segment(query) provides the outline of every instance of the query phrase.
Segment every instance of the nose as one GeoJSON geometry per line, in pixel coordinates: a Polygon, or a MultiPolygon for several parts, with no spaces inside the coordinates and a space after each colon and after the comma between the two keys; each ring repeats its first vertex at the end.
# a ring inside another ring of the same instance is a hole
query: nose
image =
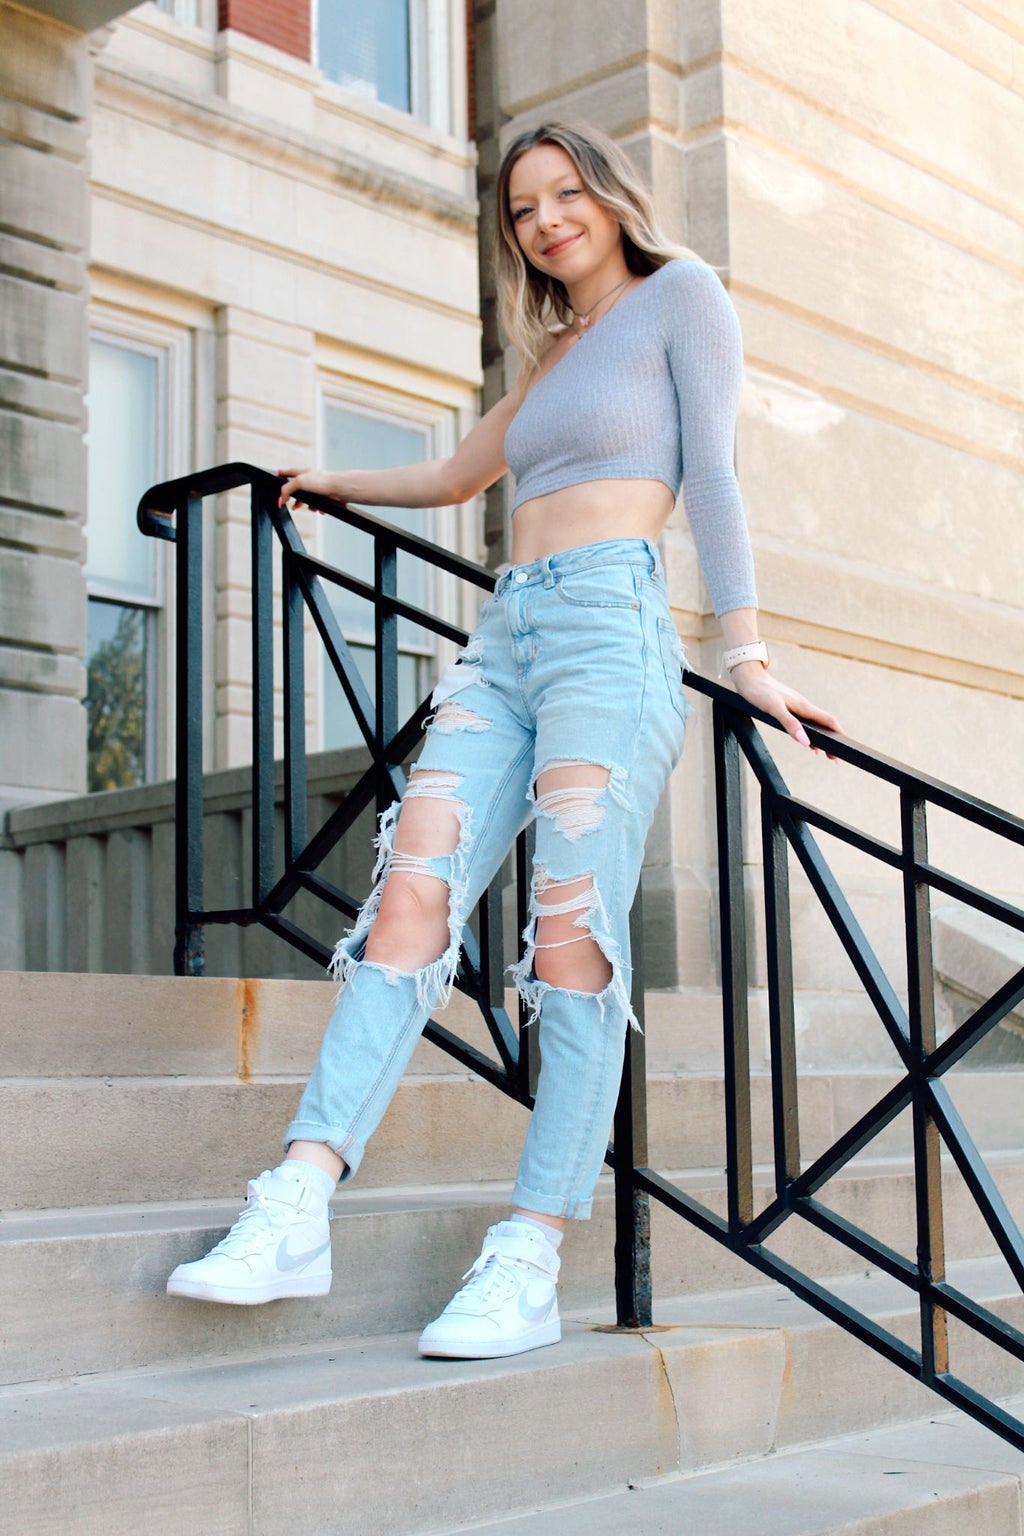
{"type": "Polygon", "coordinates": [[[561,212],[557,200],[542,197],[538,203],[537,215],[538,229],[547,230],[557,226],[561,221],[561,212]]]}

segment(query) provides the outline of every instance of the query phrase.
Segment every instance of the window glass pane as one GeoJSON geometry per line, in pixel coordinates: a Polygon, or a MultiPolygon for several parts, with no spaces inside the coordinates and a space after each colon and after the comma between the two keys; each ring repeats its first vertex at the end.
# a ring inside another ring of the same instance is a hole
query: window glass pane
{"type": "Polygon", "coordinates": [[[319,0],[317,50],[319,66],[326,76],[346,88],[406,112],[411,110],[408,0],[319,0]]]}
{"type": "MultiPolygon", "coordinates": [[[[426,429],[375,417],[328,401],[324,409],[324,467],[328,469],[357,468],[392,468],[424,459],[430,441],[426,429]]],[[[323,525],[323,556],[328,563],[369,584],[373,581],[373,539],[327,517],[323,525]]],[[[367,642],[359,663],[373,695],[373,605],[326,582],[323,586],[347,640],[367,642]]],[[[349,708],[326,657],[324,665],[324,747],[354,744],[358,738],[349,708]]],[[[430,572],[421,562],[398,554],[398,593],[403,599],[427,611],[432,610],[430,572]]],[[[404,719],[416,705],[419,670],[414,656],[399,657],[399,708],[404,719]]],[[[428,515],[423,509],[370,507],[371,514],[417,534],[429,533],[428,515]]],[[[431,651],[432,635],[422,627],[402,618],[398,626],[398,644],[404,650],[431,651]]]]}
{"type": "MultiPolygon", "coordinates": [[[[324,435],[324,467],[330,470],[349,468],[393,468],[425,459],[428,448],[428,435],[425,429],[384,420],[330,403],[325,406],[324,435]]],[[[370,584],[373,580],[373,540],[334,519],[324,519],[323,550],[327,562],[370,584]]],[[[339,589],[330,589],[329,596],[346,636],[373,638],[373,616],[371,604],[339,589]]],[[[405,601],[430,611],[430,572],[422,562],[399,553],[397,564],[398,594],[405,601]]],[[[410,532],[424,535],[428,528],[428,514],[421,508],[368,507],[371,514],[410,532]]],[[[399,620],[399,646],[430,648],[432,638],[422,627],[405,620],[399,620]]]]}
{"type": "MultiPolygon", "coordinates": [[[[325,749],[363,745],[363,739],[342,688],[328,661],[324,668],[324,728],[323,745],[325,749]]],[[[420,681],[425,667],[418,656],[406,653],[398,657],[398,703],[400,720],[407,719],[426,692],[426,684],[420,681]]],[[[360,645],[351,647],[354,659],[372,698],[374,690],[374,649],[360,645]]]]}
{"type": "Polygon", "coordinates": [[[159,479],[158,404],[158,362],[155,356],[94,339],[90,346],[88,465],[87,576],[117,590],[126,597],[156,597],[154,545],[138,531],[135,519],[136,506],[143,491],[159,479]]]}
{"type": "Polygon", "coordinates": [[[90,600],[88,604],[87,668],[88,788],[92,792],[143,784],[146,780],[146,707],[149,622],[146,609],[90,600]]]}

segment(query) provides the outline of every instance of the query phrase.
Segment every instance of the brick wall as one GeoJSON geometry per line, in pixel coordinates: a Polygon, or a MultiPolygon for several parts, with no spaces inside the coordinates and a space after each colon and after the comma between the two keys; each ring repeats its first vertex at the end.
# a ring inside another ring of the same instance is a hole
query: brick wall
{"type": "Polygon", "coordinates": [[[221,30],[230,28],[304,60],[309,60],[311,56],[310,0],[218,0],[218,25],[221,30]]]}

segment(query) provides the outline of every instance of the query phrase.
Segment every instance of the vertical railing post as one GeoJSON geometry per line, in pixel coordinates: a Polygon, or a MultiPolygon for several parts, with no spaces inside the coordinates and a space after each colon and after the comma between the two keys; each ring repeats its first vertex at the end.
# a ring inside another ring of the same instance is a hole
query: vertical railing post
{"type": "Polygon", "coordinates": [[[307,840],[307,804],[304,627],[304,606],[290,551],[286,545],[282,547],[282,587],[284,682],[284,772],[285,862],[289,870],[298,858],[307,840]]]}
{"type": "Polygon", "coordinates": [[[259,908],[273,883],[274,847],[274,720],[272,528],[268,509],[264,506],[259,485],[254,482],[251,488],[251,593],[252,697],[252,899],[254,907],[259,908]]]}
{"type": "Polygon", "coordinates": [[[765,789],[762,794],[762,838],[764,869],[764,890],[775,1181],[776,1194],[782,1196],[788,1182],[800,1173],[799,1121],[788,858],[788,842],[776,815],[772,796],[765,789]]]}
{"type": "Polygon", "coordinates": [[[204,878],[203,863],[203,760],[202,497],[188,493],[175,512],[177,553],[175,605],[176,623],[176,668],[175,761],[176,765],[175,870],[175,921],[174,974],[181,976],[202,976],[204,969],[203,928],[192,921],[192,914],[203,909],[204,878]]]}
{"type": "Polygon", "coordinates": [[[728,1221],[733,1234],[753,1219],[753,1186],[744,868],[743,857],[742,794],[739,744],[723,707],[716,701],[713,706],[721,947],[728,1221]]]}
{"type": "Polygon", "coordinates": [[[477,1000],[492,1008],[504,1008],[504,977],[503,888],[500,872],[482,896],[479,908],[480,942],[480,965],[485,996],[477,1000]]]}
{"type": "Polygon", "coordinates": [[[935,1012],[929,887],[918,871],[928,861],[926,801],[903,789],[900,795],[908,990],[908,1009],[913,1087],[913,1130],[918,1270],[927,1285],[920,1297],[923,1378],[927,1385],[949,1369],[947,1316],[944,1309],[935,1305],[927,1286],[945,1279],[945,1266],[940,1134],[930,1108],[928,1083],[921,1068],[937,1045],[935,1012]]]}
{"type": "Polygon", "coordinates": [[[642,1029],[627,1029],[622,1077],[613,1126],[615,1222],[615,1285],[617,1326],[642,1329],[652,1325],[650,1197],[635,1186],[634,1169],[649,1164],[644,1023],[643,915],[641,890],[639,886],[630,915],[630,943],[632,958],[632,1007],[642,1029]]]}
{"type": "MultiPolygon", "coordinates": [[[[515,855],[517,930],[522,935],[530,921],[530,913],[535,843],[535,826],[532,821],[517,838],[515,855]]],[[[524,1100],[535,1097],[540,1067],[540,1053],[538,1048],[537,1029],[526,1025],[527,1009],[521,996],[518,1002],[519,1046],[517,1094],[524,1100]]]]}
{"type": "MultiPolygon", "coordinates": [[[[386,534],[378,533],[374,540],[375,586],[375,692],[376,726],[375,749],[378,765],[382,765],[385,748],[398,729],[398,619],[388,600],[397,596],[397,548],[386,534]]],[[[384,811],[393,797],[390,779],[382,772],[378,777],[378,811],[384,811]]]]}

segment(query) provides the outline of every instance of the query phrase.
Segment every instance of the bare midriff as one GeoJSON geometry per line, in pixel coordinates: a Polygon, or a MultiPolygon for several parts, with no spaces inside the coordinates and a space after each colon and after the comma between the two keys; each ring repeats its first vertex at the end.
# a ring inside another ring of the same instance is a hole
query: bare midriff
{"type": "Polygon", "coordinates": [[[656,543],[670,516],[675,502],[669,489],[662,481],[633,479],[625,480],[598,480],[581,483],[528,500],[517,508],[512,519],[512,564],[523,564],[582,545],[620,538],[645,538],[656,543]]]}

